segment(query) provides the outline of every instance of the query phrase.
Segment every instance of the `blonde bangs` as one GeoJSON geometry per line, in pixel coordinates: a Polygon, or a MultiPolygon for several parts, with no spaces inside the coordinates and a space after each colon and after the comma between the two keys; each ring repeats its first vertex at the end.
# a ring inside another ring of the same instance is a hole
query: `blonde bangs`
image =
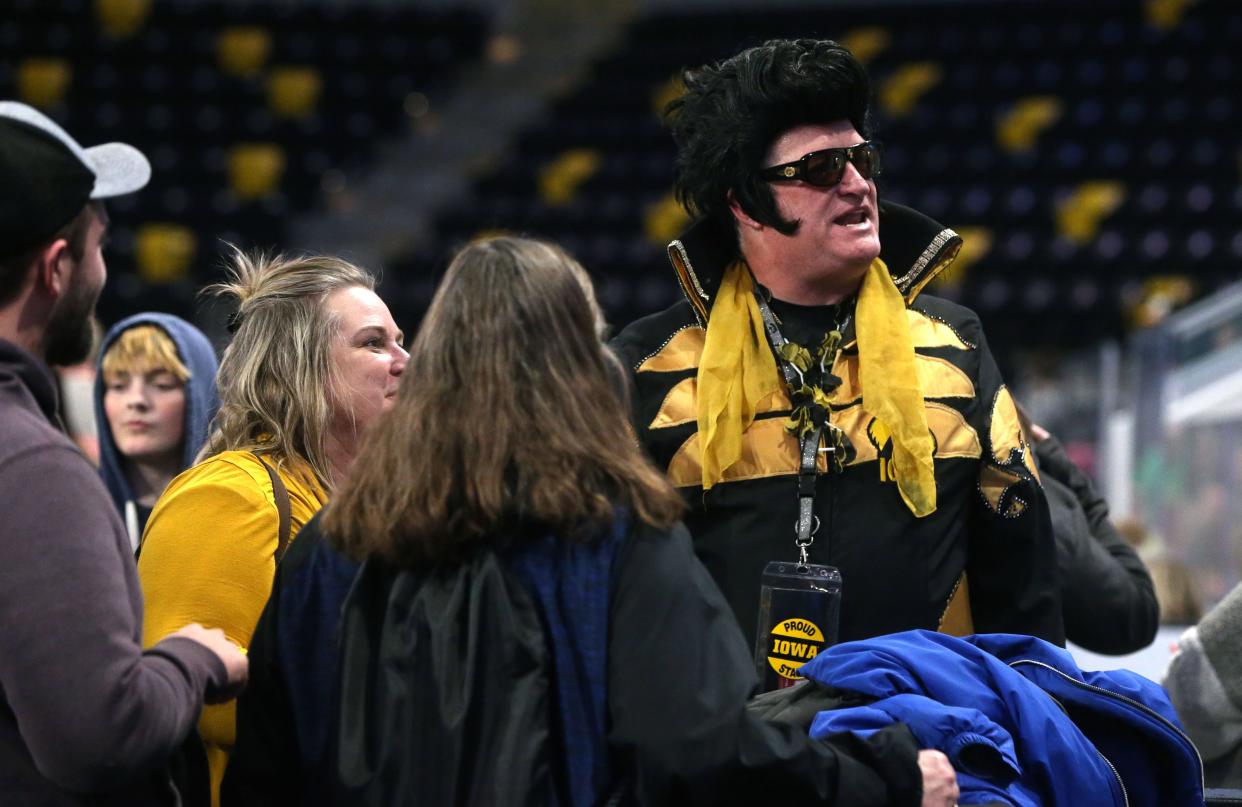
{"type": "Polygon", "coordinates": [[[155,325],[145,324],[128,329],[109,347],[103,358],[102,369],[105,380],[109,381],[122,374],[137,375],[160,370],[168,371],[183,383],[190,379],[191,373],[179,357],[173,342],[164,330],[155,325]]]}

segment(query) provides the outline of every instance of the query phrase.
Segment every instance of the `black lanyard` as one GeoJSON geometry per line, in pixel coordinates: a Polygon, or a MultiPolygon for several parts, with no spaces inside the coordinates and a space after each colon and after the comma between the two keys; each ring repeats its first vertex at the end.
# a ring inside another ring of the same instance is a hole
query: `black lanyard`
{"type": "MultiPolygon", "coordinates": [[[[817,425],[799,437],[798,511],[795,542],[799,550],[799,564],[805,566],[808,562],[808,552],[820,527],[819,519],[813,511],[816,489],[818,452],[822,450],[829,453],[829,468],[834,467],[834,455],[841,447],[838,440],[830,440],[827,446],[821,447],[824,430],[834,428],[825,421],[824,425],[817,425]]],[[[764,325],[765,333],[777,363],[780,368],[793,402],[793,391],[801,389],[805,384],[803,373],[791,362],[785,359],[781,349],[788,341],[782,333],[774,315],[764,295],[758,288],[754,293],[764,325]]],[[[830,360],[828,356],[822,356],[821,362],[830,360]]]]}

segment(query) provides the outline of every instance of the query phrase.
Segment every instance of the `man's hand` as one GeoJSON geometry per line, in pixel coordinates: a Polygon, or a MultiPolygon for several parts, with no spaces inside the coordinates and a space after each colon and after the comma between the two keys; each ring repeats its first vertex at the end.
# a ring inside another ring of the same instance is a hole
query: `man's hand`
{"type": "Polygon", "coordinates": [[[204,646],[218,657],[226,668],[227,683],[223,687],[209,688],[204,700],[210,704],[223,703],[233,699],[243,690],[248,679],[248,660],[244,652],[236,645],[226,638],[222,630],[216,628],[208,629],[197,623],[190,623],[171,635],[190,639],[204,646]]]}
{"type": "Polygon", "coordinates": [[[922,807],[955,807],[960,794],[955,771],[945,754],[934,750],[920,750],[918,756],[918,763],[921,771],[923,783],[923,794],[922,807]]]}

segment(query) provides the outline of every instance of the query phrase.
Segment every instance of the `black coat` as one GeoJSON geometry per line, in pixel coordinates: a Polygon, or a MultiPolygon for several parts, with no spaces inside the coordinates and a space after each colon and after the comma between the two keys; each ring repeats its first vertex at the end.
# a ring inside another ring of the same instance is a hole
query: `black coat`
{"type": "MultiPolygon", "coordinates": [[[[641,804],[751,804],[775,802],[850,805],[918,805],[922,797],[915,741],[906,727],[897,726],[863,740],[848,734],[828,741],[811,741],[804,728],[768,722],[745,708],[758,683],[750,652],[720,591],[694,555],[688,532],[680,526],[668,532],[636,527],[618,552],[610,596],[607,668],[608,745],[615,770],[629,780],[635,801],[641,804]]],[[[322,671],[273,669],[270,658],[253,658],[258,643],[252,645],[251,663],[266,671],[239,709],[238,744],[226,777],[225,806],[323,801],[324,792],[306,793],[301,787],[309,771],[336,765],[340,756],[355,753],[344,747],[319,759],[297,758],[295,736],[308,730],[306,714],[293,715],[286,680],[322,671]]],[[[508,721],[517,706],[515,683],[532,684],[529,676],[503,673],[503,665],[484,665],[494,676],[469,686],[471,720],[449,728],[464,736],[445,736],[445,747],[472,748],[468,734],[508,721]]],[[[445,727],[382,726],[380,720],[362,728],[366,755],[405,747],[403,737],[413,731],[445,732],[445,727]]],[[[316,624],[298,624],[300,614],[265,614],[264,623],[333,642],[338,621],[321,618],[331,609],[315,609],[304,616],[316,624]]],[[[444,779],[441,755],[411,755],[403,772],[417,790],[419,778],[444,779]]],[[[470,765],[521,784],[533,781],[516,759],[474,760],[470,765]]],[[[320,543],[316,520],[306,526],[294,546],[320,543]]],[[[462,622],[445,617],[418,630],[460,629],[462,622]]],[[[376,650],[346,637],[346,652],[365,653],[376,650]]],[[[411,678],[408,691],[412,698],[428,697],[428,691],[411,678]]],[[[380,591],[377,612],[390,619],[386,592],[380,591]]],[[[340,714],[371,714],[367,703],[340,714]]],[[[400,575],[378,575],[380,588],[400,575]]],[[[343,694],[342,706],[348,706],[357,695],[343,694]]],[[[402,608],[404,616],[428,611],[402,608]]],[[[429,661],[411,659],[411,670],[429,661]]],[[[437,709],[415,709],[412,713],[429,714],[437,709]]],[[[515,789],[512,803],[524,803],[515,789]]],[[[452,676],[436,674],[441,685],[452,676]]]]}
{"type": "Polygon", "coordinates": [[[1159,625],[1159,609],[1151,577],[1142,561],[1110,522],[1108,506],[1086,475],[1070,459],[1054,436],[1035,444],[1036,456],[1047,498],[1055,536],[1066,634],[1068,640],[1090,651],[1105,654],[1125,654],[1140,650],[1152,643],[1159,625]]]}
{"type": "MultiPolygon", "coordinates": [[[[830,422],[842,430],[847,447],[843,471],[819,473],[815,480],[814,515],[820,528],[808,552],[811,562],[838,567],[843,578],[839,637],[844,642],[918,628],[957,634],[1000,632],[1033,635],[1061,645],[1064,641],[1054,543],[1045,499],[1009,393],[988,346],[978,316],[960,305],[919,292],[923,285],[951,262],[961,241],[956,234],[904,207],[880,204],[883,258],[907,301],[911,336],[924,384],[928,423],[935,440],[936,512],[918,519],[902,501],[888,468],[893,443],[862,405],[857,342],[852,321],[843,328],[843,344],[831,371],[845,381],[830,394],[830,422]]],[[[742,456],[709,491],[702,488],[697,429],[697,377],[711,299],[732,256],[725,237],[699,225],[669,247],[687,300],[626,326],[610,344],[633,377],[635,429],[652,459],[684,493],[695,550],[722,590],[746,636],[756,637],[761,575],[767,562],[796,560],[795,527],[798,517],[798,440],[784,427],[791,406],[785,391],[761,401],[753,422],[742,435],[742,456]]],[[[818,308],[787,305],[779,312],[792,335],[800,324],[819,338],[835,322],[818,308]]]]}

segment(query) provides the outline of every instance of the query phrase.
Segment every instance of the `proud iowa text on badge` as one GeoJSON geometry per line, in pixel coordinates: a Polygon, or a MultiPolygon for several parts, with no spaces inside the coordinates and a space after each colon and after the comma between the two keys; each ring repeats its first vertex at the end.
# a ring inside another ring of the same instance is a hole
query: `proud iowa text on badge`
{"type": "Polygon", "coordinates": [[[781,676],[791,679],[800,679],[799,670],[806,662],[816,657],[823,648],[825,641],[824,635],[816,625],[808,620],[795,618],[782,621],[772,628],[770,636],[769,665],[781,676]]]}

